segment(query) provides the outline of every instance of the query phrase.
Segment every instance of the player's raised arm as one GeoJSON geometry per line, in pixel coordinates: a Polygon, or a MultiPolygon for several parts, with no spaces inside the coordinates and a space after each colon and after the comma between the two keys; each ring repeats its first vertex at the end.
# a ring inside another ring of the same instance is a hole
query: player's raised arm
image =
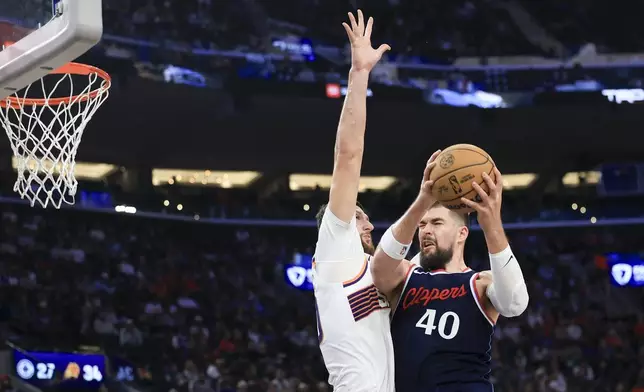
{"type": "Polygon", "coordinates": [[[348,79],[348,88],[337,131],[334,155],[334,166],[328,207],[333,214],[342,221],[348,223],[355,215],[364,145],[364,138],[366,123],[366,102],[369,73],[385,52],[391,48],[387,45],[382,45],[377,49],[373,49],[370,38],[374,19],[370,18],[366,24],[362,12],[358,10],[358,20],[349,12],[350,25],[343,23],[351,44],[352,64],[348,79]]]}
{"type": "Polygon", "coordinates": [[[413,265],[405,259],[406,254],[411,246],[416,229],[427,209],[431,207],[435,201],[430,190],[434,182],[429,180],[431,172],[434,166],[436,157],[440,154],[440,149],[430,157],[425,168],[419,194],[403,216],[386,231],[381,240],[372,260],[371,268],[374,284],[390,301],[394,301],[397,296],[396,291],[403,284],[409,270],[413,265]]]}
{"type": "Polygon", "coordinates": [[[490,256],[491,273],[483,274],[487,280],[485,295],[489,300],[495,311],[506,317],[515,317],[521,315],[527,307],[529,301],[529,297],[526,284],[519,264],[511,249],[503,228],[501,212],[503,180],[500,172],[494,167],[495,181],[487,173],[483,173],[483,178],[489,188],[489,194],[484,191],[477,183],[472,183],[480,198],[480,202],[475,202],[461,197],[462,202],[476,210],[478,223],[483,231],[490,256]]]}

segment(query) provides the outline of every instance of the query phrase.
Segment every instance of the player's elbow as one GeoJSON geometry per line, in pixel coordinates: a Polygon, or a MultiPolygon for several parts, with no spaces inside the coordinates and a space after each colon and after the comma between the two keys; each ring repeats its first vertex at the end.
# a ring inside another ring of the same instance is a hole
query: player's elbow
{"type": "MultiPolygon", "coordinates": [[[[346,148],[348,149],[341,151],[336,150],[334,161],[333,181],[332,188],[333,189],[335,185],[340,185],[344,188],[349,184],[354,184],[357,188],[360,175],[360,170],[362,163],[362,150],[346,148]]],[[[352,211],[355,209],[355,205],[352,205],[352,211]]]]}
{"type": "Polygon", "coordinates": [[[518,283],[511,292],[502,291],[501,293],[497,292],[495,284],[488,285],[487,294],[494,307],[499,313],[502,316],[510,318],[521,316],[526,309],[529,303],[529,295],[524,281],[518,283]]]}
{"type": "Polygon", "coordinates": [[[525,296],[522,296],[521,300],[517,301],[518,302],[513,303],[509,310],[507,315],[503,316],[506,317],[516,317],[520,316],[524,313],[528,306],[529,302],[529,297],[526,291],[525,296]]]}
{"type": "Polygon", "coordinates": [[[346,162],[361,161],[364,149],[362,144],[364,143],[359,141],[343,140],[338,140],[335,147],[335,154],[336,162],[346,162]]]}
{"type": "Polygon", "coordinates": [[[517,317],[523,314],[527,308],[529,303],[529,295],[525,283],[522,283],[517,287],[512,299],[508,305],[502,310],[504,311],[499,310],[499,312],[502,316],[510,318],[511,317],[517,317]]]}

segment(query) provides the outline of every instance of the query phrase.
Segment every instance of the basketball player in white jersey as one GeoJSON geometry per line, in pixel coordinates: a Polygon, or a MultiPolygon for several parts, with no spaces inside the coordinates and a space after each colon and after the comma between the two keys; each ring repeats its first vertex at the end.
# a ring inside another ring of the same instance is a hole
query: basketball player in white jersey
{"type": "Polygon", "coordinates": [[[336,136],[333,173],[328,204],[320,212],[318,241],[316,247],[313,280],[321,351],[329,374],[329,382],[336,392],[392,392],[394,388],[393,348],[389,327],[389,306],[384,297],[380,296],[373,283],[368,265],[373,249],[370,232],[373,228],[363,210],[357,204],[366,122],[366,103],[369,74],[384,53],[391,48],[387,45],[382,45],[377,49],[372,48],[370,38],[373,22],[371,17],[366,23],[362,12],[358,10],[357,19],[349,12],[350,25],[343,23],[351,44],[352,66],[348,80],[348,88],[336,136]]]}

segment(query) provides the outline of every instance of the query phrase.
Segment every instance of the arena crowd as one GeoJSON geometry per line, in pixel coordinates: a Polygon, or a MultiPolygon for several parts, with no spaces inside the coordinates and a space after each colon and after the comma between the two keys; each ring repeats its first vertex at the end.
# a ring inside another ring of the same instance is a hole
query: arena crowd
{"type": "MultiPolygon", "coordinates": [[[[298,290],[285,284],[283,266],[292,261],[295,253],[311,253],[315,238],[315,229],[226,226],[147,219],[132,216],[75,211],[46,211],[1,204],[2,219],[0,248],[1,288],[4,298],[5,336],[14,343],[66,348],[89,343],[127,358],[148,371],[157,390],[202,391],[327,391],[326,378],[317,343],[312,293],[298,290]]],[[[531,295],[531,306],[521,318],[500,320],[493,344],[493,378],[499,391],[627,391],[636,385],[644,386],[644,297],[641,290],[610,287],[605,255],[609,252],[642,253],[640,239],[633,228],[589,228],[518,231],[509,233],[515,250],[520,255],[531,295]]],[[[486,268],[486,252],[479,232],[473,232],[467,258],[472,268],[486,268]]]]}

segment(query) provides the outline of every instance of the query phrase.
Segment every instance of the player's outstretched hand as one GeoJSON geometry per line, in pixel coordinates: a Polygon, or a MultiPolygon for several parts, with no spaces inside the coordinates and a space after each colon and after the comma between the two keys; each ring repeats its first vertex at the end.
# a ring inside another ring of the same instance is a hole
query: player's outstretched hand
{"type": "Polygon", "coordinates": [[[373,18],[369,18],[366,25],[362,11],[358,9],[357,14],[358,18],[357,21],[352,13],[348,13],[350,24],[344,23],[342,24],[346,31],[351,44],[352,60],[352,69],[359,71],[371,71],[376,64],[385,52],[391,49],[389,45],[385,44],[381,45],[377,50],[373,48],[371,42],[371,36],[373,24],[373,18]]]}
{"type": "Polygon", "coordinates": [[[502,199],[503,181],[502,176],[498,169],[494,167],[495,181],[487,173],[483,173],[483,178],[487,185],[489,190],[489,194],[484,191],[477,182],[472,183],[474,189],[477,191],[480,201],[476,202],[465,198],[461,198],[462,202],[473,209],[477,212],[477,220],[484,232],[487,230],[494,230],[502,228],[501,211],[502,199]]]}
{"type": "Polygon", "coordinates": [[[435,160],[442,151],[439,149],[433,153],[428,161],[424,170],[423,177],[420,189],[419,198],[427,208],[431,207],[436,200],[432,194],[432,188],[434,181],[430,179],[431,174],[436,164],[435,160]]]}

